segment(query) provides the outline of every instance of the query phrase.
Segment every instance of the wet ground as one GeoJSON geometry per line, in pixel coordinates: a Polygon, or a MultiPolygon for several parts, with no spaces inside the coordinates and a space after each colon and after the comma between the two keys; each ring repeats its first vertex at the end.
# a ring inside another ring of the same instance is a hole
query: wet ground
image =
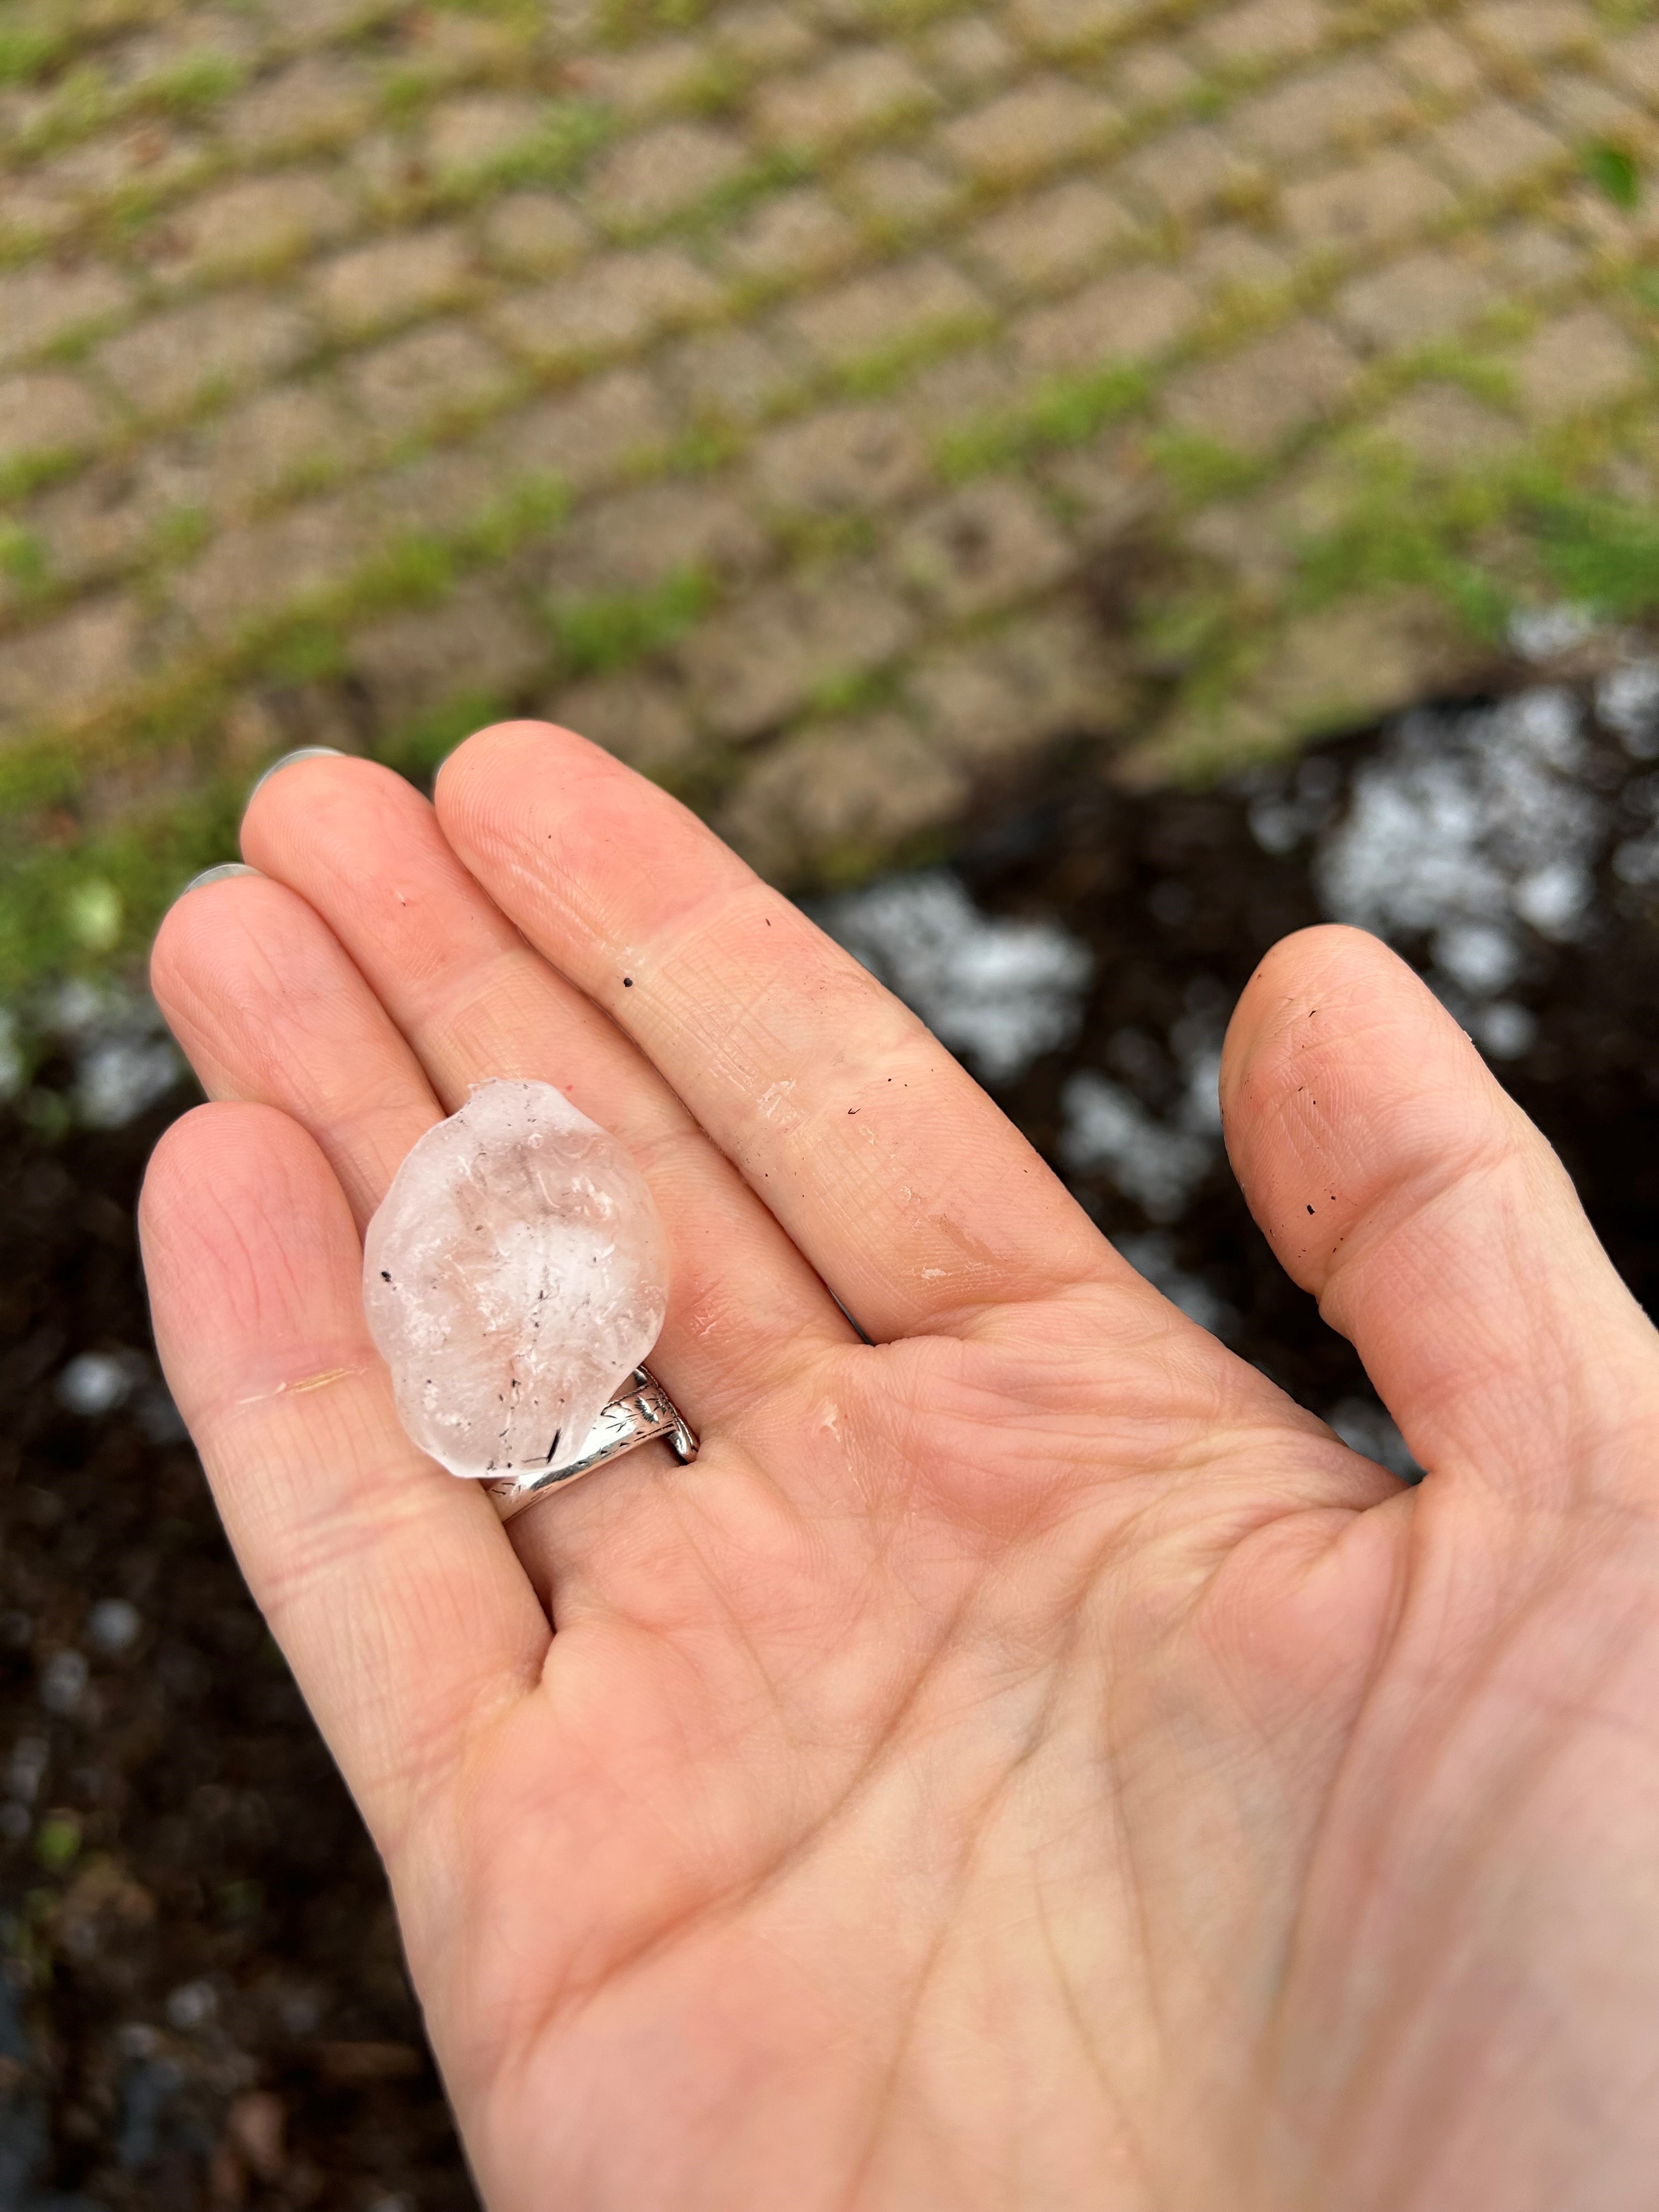
{"type": "MultiPolygon", "coordinates": [[[[46,1011],[57,1037],[0,1124],[0,2208],[340,2206],[358,2212],[447,2212],[471,2200],[402,1969],[377,1863],[222,1543],[191,1454],[151,1362],[130,1218],[144,1158],[167,1117],[190,1101],[139,1006],[112,1007],[82,990],[46,1011]]],[[[1261,951],[1285,931],[1331,915],[1380,927],[1425,970],[1561,1152],[1615,1261],[1651,1311],[1659,1306],[1659,1164],[1650,1136],[1659,1082],[1659,668],[1632,660],[1597,694],[1531,688],[1500,702],[1425,714],[1219,793],[1124,797],[1079,781],[995,821],[947,872],[890,880],[823,909],[832,927],[906,993],[1000,1094],[1137,1266],[1358,1443],[1406,1470],[1404,1450],[1349,1349],[1279,1273],[1227,1175],[1213,1101],[1215,1059],[1229,1006],[1261,951]]]]}

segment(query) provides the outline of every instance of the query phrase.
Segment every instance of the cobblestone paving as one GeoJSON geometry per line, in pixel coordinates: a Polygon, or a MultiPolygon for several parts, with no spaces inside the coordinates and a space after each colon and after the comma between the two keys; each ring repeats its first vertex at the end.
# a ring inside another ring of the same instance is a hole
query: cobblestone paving
{"type": "MultiPolygon", "coordinates": [[[[45,851],[113,850],[129,822],[171,820],[300,741],[367,748],[418,771],[483,714],[529,708],[570,722],[694,799],[762,866],[788,880],[835,878],[921,837],[1058,736],[1129,744],[1144,769],[1199,764],[1395,702],[1473,665],[1509,599],[1659,599],[1654,487],[1659,197],[1644,180],[1659,143],[1659,27],[1646,5],[1513,0],[1428,8],[1392,0],[1018,0],[974,8],[914,0],[748,0],[710,9],[615,0],[415,7],[393,0],[234,0],[201,10],[148,0],[0,3],[0,801],[45,851]]],[[[82,898],[82,942],[120,927],[82,898]]]]}

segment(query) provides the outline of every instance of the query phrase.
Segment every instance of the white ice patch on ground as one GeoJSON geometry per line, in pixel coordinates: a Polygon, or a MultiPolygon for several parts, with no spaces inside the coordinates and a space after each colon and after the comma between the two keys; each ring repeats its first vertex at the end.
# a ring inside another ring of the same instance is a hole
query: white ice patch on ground
{"type": "Polygon", "coordinates": [[[1158,1230],[1117,1238],[1116,1248],[1121,1256],[1194,1322],[1224,1340],[1237,1325],[1238,1314],[1206,1280],[1179,1265],[1172,1238],[1158,1230]]]}
{"type": "Polygon", "coordinates": [[[1622,665],[1607,673],[1598,684],[1595,698],[1600,720],[1618,737],[1633,759],[1646,760],[1659,757],[1659,660],[1644,659],[1622,665]]]}
{"type": "Polygon", "coordinates": [[[1325,1417],[1328,1425],[1349,1448],[1373,1460],[1402,1478],[1415,1480],[1424,1472],[1412,1455],[1395,1421],[1379,1405],[1361,1397],[1343,1398],[1325,1417]]]}
{"type": "Polygon", "coordinates": [[[178,1083],[185,1073],[185,1061],[167,1034],[161,1013],[149,994],[75,977],[15,1010],[0,1009],[0,1101],[27,1092],[32,1065],[58,1052],[68,1054],[74,1076],[68,1092],[51,1094],[53,1110],[83,1126],[102,1129],[123,1127],[145,1112],[178,1083]]]}
{"type": "MultiPolygon", "coordinates": [[[[1103,1176],[1156,1223],[1178,1219],[1220,1153],[1222,1125],[1218,1096],[1221,1028],[1198,978],[1197,1005],[1172,1025],[1168,1050],[1181,1073],[1181,1086],[1172,1103],[1163,1113],[1154,1113],[1125,1085],[1094,1070],[1080,1070],[1067,1078],[1060,1094],[1061,1125],[1058,1150],[1062,1164],[1073,1172],[1103,1176]]],[[[1164,1054],[1152,1036],[1127,1029],[1109,1041],[1107,1055],[1127,1075],[1150,1087],[1166,1064],[1164,1054]]]]}
{"type": "Polygon", "coordinates": [[[1534,1026],[1525,1007],[1502,997],[1526,971],[1528,931],[1559,944],[1581,939],[1593,916],[1595,858],[1609,818],[1606,804],[1578,780],[1586,759],[1582,708],[1571,691],[1540,685],[1488,708],[1457,713],[1418,712],[1396,725],[1377,757],[1357,770],[1346,815],[1319,842],[1313,877],[1325,913],[1391,939],[1422,934],[1430,939],[1431,982],[1494,1057],[1513,1057],[1528,1048],[1534,1026]]]}
{"type": "Polygon", "coordinates": [[[920,1015],[940,1041],[990,1084],[1014,1081],[1043,1053],[1064,1048],[1076,1038],[1093,967],[1088,949],[1052,922],[996,919],[979,913],[959,879],[943,870],[890,878],[823,902],[815,914],[822,927],[920,1015]]]}

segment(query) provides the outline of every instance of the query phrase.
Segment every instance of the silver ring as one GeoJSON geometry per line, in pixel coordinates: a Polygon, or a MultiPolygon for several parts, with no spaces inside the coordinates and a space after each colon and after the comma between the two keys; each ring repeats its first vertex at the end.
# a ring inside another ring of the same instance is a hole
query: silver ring
{"type": "Polygon", "coordinates": [[[635,1370],[629,1384],[602,1410],[578,1459],[556,1470],[526,1470],[484,1481],[483,1486],[504,1523],[545,1494],[657,1438],[667,1439],[682,1465],[696,1458],[700,1443],[665,1391],[645,1367],[635,1370]]]}

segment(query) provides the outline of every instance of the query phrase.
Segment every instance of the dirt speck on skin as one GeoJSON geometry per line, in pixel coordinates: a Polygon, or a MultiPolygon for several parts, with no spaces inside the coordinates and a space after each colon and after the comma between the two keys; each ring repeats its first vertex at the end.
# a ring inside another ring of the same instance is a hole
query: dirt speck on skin
{"type": "MultiPolygon", "coordinates": [[[[194,1457],[154,1367],[131,1221],[144,1160],[167,1121],[193,1101],[182,1085],[129,1125],[47,1134],[64,1113],[0,1111],[0,2204],[33,2212],[199,2212],[406,2204],[410,2212],[461,2212],[474,2203],[406,1979],[380,1864],[229,1554],[194,1457]]],[[[1081,779],[1000,814],[960,852],[951,884],[860,908],[870,958],[896,957],[870,917],[900,916],[913,988],[1136,1267],[1356,1444],[1404,1474],[1410,1466],[1353,1353],[1274,1262],[1227,1170],[1213,1084],[1230,1006],[1271,943],[1329,912],[1321,884],[1363,770],[1392,757],[1376,733],[1226,790],[1122,796],[1081,779]]],[[[1396,941],[1488,1039],[1502,1079],[1558,1147],[1615,1263],[1651,1312],[1659,1305],[1659,782],[1637,743],[1589,719],[1573,772],[1600,811],[1564,811],[1594,906],[1577,908],[1516,830],[1514,863],[1478,854],[1486,878],[1453,872],[1456,926],[1388,919],[1396,941]],[[1498,908],[1517,869],[1529,910],[1557,933],[1498,908]]],[[[1349,876],[1381,900],[1401,878],[1349,855],[1349,876]]],[[[68,1061],[39,1079],[67,1097],[76,1078],[68,1061]]],[[[1439,775],[1437,752],[1401,773],[1439,775]]]]}

